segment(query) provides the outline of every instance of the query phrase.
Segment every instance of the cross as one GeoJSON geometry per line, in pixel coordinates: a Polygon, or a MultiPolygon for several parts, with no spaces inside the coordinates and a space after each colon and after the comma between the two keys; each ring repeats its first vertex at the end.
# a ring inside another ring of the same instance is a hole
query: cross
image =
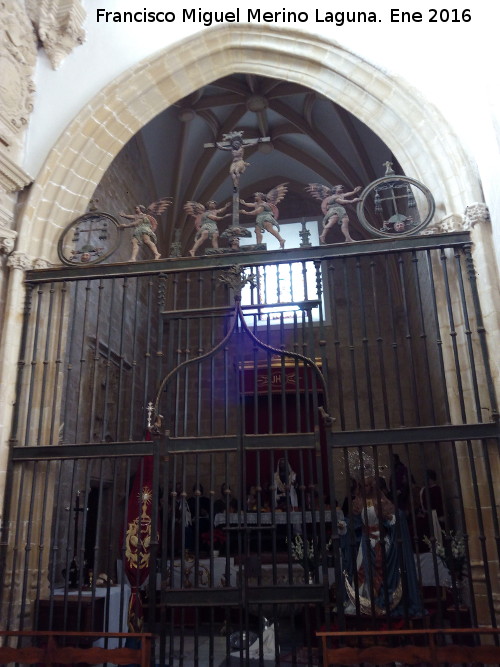
{"type": "Polygon", "coordinates": [[[78,527],[79,513],[85,511],[83,510],[87,509],[80,505],[80,497],[81,491],[77,491],[76,494],[75,506],[73,508],[69,507],[65,507],[66,511],[72,511],[75,513],[74,520],[75,527],[74,534],[74,557],[76,560],[78,545],[78,527]]]}
{"type": "Polygon", "coordinates": [[[76,496],[75,505],[72,509],[71,506],[64,508],[68,511],[72,511],[75,513],[74,520],[74,533],[73,556],[72,562],[70,566],[69,579],[71,587],[76,587],[78,583],[78,577],[79,575],[77,563],[78,537],[78,529],[79,513],[88,509],[80,505],[80,497],[81,491],[77,491],[76,496]]]}
{"type": "Polygon", "coordinates": [[[223,135],[223,142],[207,143],[204,144],[204,148],[217,148],[221,150],[231,150],[233,157],[229,170],[233,183],[233,202],[232,227],[239,227],[239,185],[240,177],[250,164],[244,161],[244,149],[248,146],[272,141],[270,137],[265,137],[254,139],[248,139],[244,140],[242,137],[244,131],[236,130],[223,135]]]}

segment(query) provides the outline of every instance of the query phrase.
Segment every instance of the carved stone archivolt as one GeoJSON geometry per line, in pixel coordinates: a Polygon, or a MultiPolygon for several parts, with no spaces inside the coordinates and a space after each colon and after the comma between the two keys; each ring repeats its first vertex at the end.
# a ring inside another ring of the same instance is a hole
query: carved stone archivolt
{"type": "Polygon", "coordinates": [[[53,68],[57,69],[64,58],[70,54],[77,45],[84,43],[85,35],[83,25],[86,15],[85,11],[80,0],[27,0],[27,10],[38,35],[39,39],[45,50],[53,68]]]}

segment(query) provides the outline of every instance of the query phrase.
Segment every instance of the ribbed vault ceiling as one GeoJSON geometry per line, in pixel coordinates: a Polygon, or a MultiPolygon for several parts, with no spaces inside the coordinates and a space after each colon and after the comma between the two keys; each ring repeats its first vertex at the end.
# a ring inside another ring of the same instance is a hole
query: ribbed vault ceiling
{"type": "MultiPolygon", "coordinates": [[[[168,213],[169,229],[180,228],[182,247],[189,247],[194,235],[192,219],[186,217],[182,207],[186,201],[192,200],[204,203],[211,198],[222,204],[232,198],[232,184],[228,171],[232,153],[212,148],[205,148],[204,144],[222,140],[223,134],[242,129],[244,140],[268,137],[271,141],[249,146],[245,151],[245,159],[250,164],[240,181],[240,195],[248,200],[255,191],[267,191],[281,182],[289,183],[289,192],[280,206],[280,221],[303,217],[321,217],[320,203],[305,191],[306,184],[316,182],[328,185],[343,184],[348,192],[358,185],[364,186],[385,174],[383,164],[387,159],[393,162],[397,174],[403,172],[388,148],[367,126],[339,105],[310,89],[291,82],[247,74],[235,74],[212,82],[162,112],[141,130],[141,137],[159,196],[172,196],[174,203],[168,213]]],[[[352,236],[356,239],[366,238],[366,233],[356,220],[352,208],[352,236]]]]}

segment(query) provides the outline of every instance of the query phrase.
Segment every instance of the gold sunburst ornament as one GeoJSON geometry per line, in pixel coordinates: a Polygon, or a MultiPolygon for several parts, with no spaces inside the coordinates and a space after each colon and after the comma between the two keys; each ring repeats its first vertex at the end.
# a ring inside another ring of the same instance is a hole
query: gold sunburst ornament
{"type": "Polygon", "coordinates": [[[130,568],[140,570],[149,566],[151,538],[151,518],[148,512],[148,508],[151,504],[153,495],[152,490],[145,485],[139,494],[138,498],[141,503],[141,515],[129,522],[125,539],[125,556],[128,562],[130,568]]]}

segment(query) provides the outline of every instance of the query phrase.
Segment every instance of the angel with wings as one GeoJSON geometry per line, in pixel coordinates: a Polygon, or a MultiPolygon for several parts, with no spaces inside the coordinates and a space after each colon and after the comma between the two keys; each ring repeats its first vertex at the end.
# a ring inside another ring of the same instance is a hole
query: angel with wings
{"type": "Polygon", "coordinates": [[[241,199],[238,201],[242,204],[254,210],[248,211],[240,209],[240,214],[256,216],[255,227],[256,240],[258,244],[262,243],[263,235],[264,231],[267,231],[279,240],[281,249],[284,249],[285,241],[279,233],[279,225],[277,221],[279,215],[277,205],[284,197],[287,192],[287,183],[276,186],[266,194],[259,192],[254,193],[254,202],[248,203],[241,199]]]}
{"type": "Polygon", "coordinates": [[[134,214],[130,215],[123,212],[118,213],[122,217],[133,221],[129,224],[123,224],[119,226],[121,229],[128,228],[135,228],[131,239],[132,249],[131,256],[129,261],[134,262],[137,258],[139,247],[143,244],[149,247],[153,254],[155,261],[161,257],[157,247],[157,240],[156,231],[158,224],[156,219],[153,214],[157,215],[161,215],[171,203],[171,198],[163,198],[150,204],[147,208],[143,205],[136,205],[134,214]]]}
{"type": "Polygon", "coordinates": [[[346,210],[343,206],[358,202],[362,198],[346,199],[358,193],[362,188],[358,185],[352,192],[344,193],[343,185],[336,185],[331,188],[321,184],[314,183],[308,185],[306,189],[314,198],[321,200],[321,209],[324,216],[323,221],[323,231],[320,237],[320,243],[326,243],[326,237],[328,230],[336,224],[340,224],[346,242],[352,242],[355,240],[350,236],[349,227],[349,218],[346,210]]]}
{"type": "Polygon", "coordinates": [[[219,215],[225,212],[229,205],[229,202],[220,208],[217,208],[217,203],[212,200],[207,203],[206,208],[203,204],[189,200],[184,206],[184,211],[195,218],[194,223],[197,231],[193,247],[189,251],[190,256],[194,256],[198,248],[209,238],[213,248],[218,248],[218,244],[219,232],[216,224],[231,214],[219,215]]]}

